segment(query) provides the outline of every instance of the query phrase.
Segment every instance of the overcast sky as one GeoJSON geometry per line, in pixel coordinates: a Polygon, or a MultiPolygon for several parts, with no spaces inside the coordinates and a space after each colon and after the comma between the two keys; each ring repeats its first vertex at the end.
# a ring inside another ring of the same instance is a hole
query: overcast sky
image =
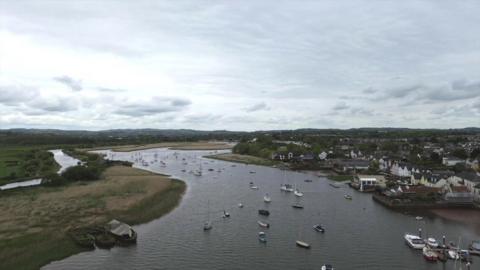
{"type": "Polygon", "coordinates": [[[448,128],[480,126],[480,1],[440,1],[436,0],[388,1],[281,1],[277,0],[247,1],[28,1],[0,0],[0,128],[26,127],[76,129],[145,128],[174,128],[248,130],[273,129],[375,127],[448,128]]]}

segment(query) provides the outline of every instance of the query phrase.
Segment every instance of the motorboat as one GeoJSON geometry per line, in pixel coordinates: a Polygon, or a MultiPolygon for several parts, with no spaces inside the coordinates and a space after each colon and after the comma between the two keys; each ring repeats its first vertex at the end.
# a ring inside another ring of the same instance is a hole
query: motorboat
{"type": "Polygon", "coordinates": [[[350,195],[344,195],[344,198],[348,200],[352,200],[352,196],[350,195]]]}
{"type": "Polygon", "coordinates": [[[431,249],[425,246],[422,251],[423,255],[423,256],[427,261],[436,262],[438,260],[438,256],[436,252],[435,252],[431,249]]]}
{"type": "Polygon", "coordinates": [[[239,203],[238,206],[239,208],[243,208],[245,206],[241,203],[239,203]]]}
{"type": "Polygon", "coordinates": [[[431,248],[438,248],[439,244],[436,240],[435,238],[428,238],[426,244],[427,242],[427,245],[431,248]]]}
{"type": "Polygon", "coordinates": [[[259,232],[258,234],[258,238],[260,242],[265,243],[267,242],[266,235],[266,233],[264,232],[259,232]]]}
{"type": "Polygon", "coordinates": [[[258,212],[260,215],[269,216],[270,212],[267,210],[261,209],[259,210],[258,211],[258,212]]]}
{"type": "Polygon", "coordinates": [[[452,249],[451,249],[447,251],[447,255],[449,259],[456,260],[460,259],[460,257],[457,251],[452,249]]]}
{"type": "Polygon", "coordinates": [[[405,234],[404,237],[404,238],[406,242],[411,248],[416,249],[422,249],[425,247],[425,243],[423,239],[416,235],[409,234],[405,234]]]}
{"type": "Polygon", "coordinates": [[[296,243],[297,246],[303,248],[309,249],[310,248],[310,244],[307,243],[303,241],[297,240],[296,243]]]}
{"type": "Polygon", "coordinates": [[[265,194],[264,198],[263,198],[265,203],[270,203],[271,201],[271,199],[268,193],[266,194],[265,194]]]}
{"type": "Polygon", "coordinates": [[[250,188],[254,190],[258,190],[259,188],[256,186],[251,186],[250,188]]]}
{"type": "Polygon", "coordinates": [[[294,195],[298,197],[302,197],[304,194],[297,189],[295,189],[294,194],[294,195]]]}
{"type": "Polygon", "coordinates": [[[212,225],[211,221],[207,221],[204,223],[203,230],[206,231],[210,230],[212,229],[212,225]]]}
{"type": "Polygon", "coordinates": [[[324,264],[323,266],[322,264],[321,270],[334,270],[333,266],[330,264],[324,264]]]}
{"type": "Polygon", "coordinates": [[[222,217],[225,218],[229,218],[230,217],[230,213],[229,213],[224,210],[223,209],[223,213],[222,217]]]}
{"type": "Polygon", "coordinates": [[[304,207],[304,206],[298,203],[296,203],[291,206],[294,208],[299,209],[303,209],[304,207]]]}
{"type": "Polygon", "coordinates": [[[313,226],[313,229],[318,232],[324,233],[325,231],[325,229],[319,224],[317,224],[313,226]]]}
{"type": "Polygon", "coordinates": [[[269,228],[270,226],[270,224],[265,222],[260,221],[256,222],[258,223],[260,227],[269,228]]]}

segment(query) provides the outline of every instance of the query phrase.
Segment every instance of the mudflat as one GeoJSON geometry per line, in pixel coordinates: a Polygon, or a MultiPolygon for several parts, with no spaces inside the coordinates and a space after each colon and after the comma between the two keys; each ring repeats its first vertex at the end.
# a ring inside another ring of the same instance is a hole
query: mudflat
{"type": "Polygon", "coordinates": [[[106,150],[110,149],[116,152],[128,152],[142,150],[157,148],[168,148],[176,150],[220,150],[231,149],[234,145],[225,142],[198,141],[200,142],[167,142],[151,144],[137,145],[106,146],[91,148],[87,148],[79,149],[77,150],[85,151],[106,150]]]}

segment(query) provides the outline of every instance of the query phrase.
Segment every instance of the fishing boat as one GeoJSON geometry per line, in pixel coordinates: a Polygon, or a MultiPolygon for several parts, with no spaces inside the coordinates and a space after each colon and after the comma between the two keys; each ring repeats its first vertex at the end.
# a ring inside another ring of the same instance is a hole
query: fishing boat
{"type": "Polygon", "coordinates": [[[295,189],[294,194],[294,195],[298,197],[302,197],[304,194],[297,189],[295,189]]]}
{"type": "Polygon", "coordinates": [[[352,196],[350,195],[344,195],[344,198],[348,200],[352,200],[352,196]]]}
{"type": "Polygon", "coordinates": [[[423,255],[423,256],[427,261],[436,262],[438,260],[438,256],[436,252],[435,252],[431,249],[427,247],[424,247],[422,251],[423,255]]]}
{"type": "Polygon", "coordinates": [[[224,210],[223,209],[223,213],[222,217],[225,218],[229,218],[230,217],[230,213],[229,213],[224,210]]]}
{"type": "Polygon", "coordinates": [[[448,253],[446,253],[449,259],[456,260],[460,259],[460,257],[457,251],[452,249],[451,249],[446,252],[448,253]]]}
{"type": "Polygon", "coordinates": [[[299,203],[296,203],[291,206],[294,208],[298,209],[302,209],[305,207],[299,203]]]}
{"type": "Polygon", "coordinates": [[[265,222],[259,221],[256,222],[258,223],[260,227],[269,228],[270,226],[270,224],[265,222]]]}
{"type": "Polygon", "coordinates": [[[405,240],[408,246],[409,245],[411,248],[416,249],[422,249],[425,247],[425,243],[423,239],[416,235],[409,234],[405,234],[404,237],[405,240]]]}
{"type": "Polygon", "coordinates": [[[324,233],[325,231],[325,229],[319,224],[317,224],[313,226],[313,229],[318,232],[324,233]]]}
{"type": "Polygon", "coordinates": [[[263,199],[265,203],[270,203],[271,201],[271,199],[268,193],[266,193],[263,199]]]}
{"type": "Polygon", "coordinates": [[[310,248],[310,244],[307,243],[303,241],[297,240],[296,243],[297,246],[303,248],[309,249],[310,248]]]}
{"type": "Polygon", "coordinates": [[[333,266],[329,264],[324,264],[323,266],[322,264],[321,270],[334,270],[333,266]]]}
{"type": "Polygon", "coordinates": [[[261,209],[259,210],[258,211],[258,212],[260,215],[269,216],[270,212],[267,210],[261,209]]]}
{"type": "Polygon", "coordinates": [[[426,244],[431,248],[438,248],[439,245],[436,239],[434,238],[428,238],[426,244]]]}
{"type": "Polygon", "coordinates": [[[264,232],[259,232],[258,234],[258,238],[260,242],[265,243],[267,242],[266,235],[266,233],[264,232]]]}

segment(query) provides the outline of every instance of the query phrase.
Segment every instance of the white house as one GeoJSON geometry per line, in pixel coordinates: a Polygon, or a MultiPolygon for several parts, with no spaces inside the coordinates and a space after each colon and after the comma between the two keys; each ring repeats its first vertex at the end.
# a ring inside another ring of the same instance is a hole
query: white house
{"type": "Polygon", "coordinates": [[[321,160],[325,160],[327,158],[328,154],[327,153],[323,151],[323,152],[318,155],[319,159],[321,160]]]}

